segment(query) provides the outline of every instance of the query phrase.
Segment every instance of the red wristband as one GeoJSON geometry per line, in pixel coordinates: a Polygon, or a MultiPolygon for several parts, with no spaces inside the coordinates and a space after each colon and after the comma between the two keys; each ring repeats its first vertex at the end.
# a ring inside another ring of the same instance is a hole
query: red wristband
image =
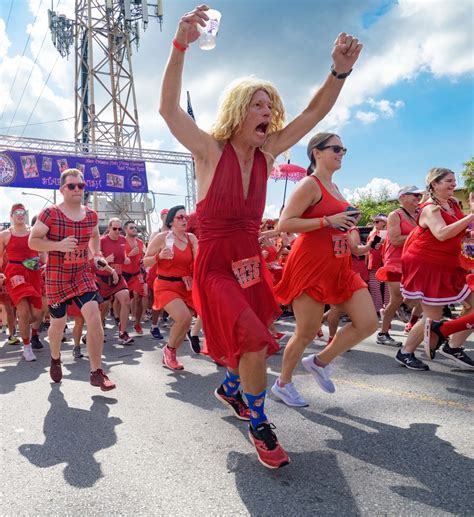
{"type": "Polygon", "coordinates": [[[184,52],[188,49],[189,45],[183,45],[179,43],[175,38],[172,43],[174,47],[175,48],[180,51],[183,52],[184,52]]]}

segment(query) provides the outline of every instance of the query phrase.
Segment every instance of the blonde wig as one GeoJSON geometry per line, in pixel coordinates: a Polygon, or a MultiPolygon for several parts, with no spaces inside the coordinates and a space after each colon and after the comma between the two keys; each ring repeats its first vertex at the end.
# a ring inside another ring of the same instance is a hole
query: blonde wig
{"type": "Polygon", "coordinates": [[[248,113],[250,103],[253,96],[257,91],[261,90],[267,93],[270,98],[272,109],[272,115],[269,129],[267,135],[283,128],[285,119],[285,110],[280,96],[276,89],[270,82],[261,80],[255,77],[251,76],[232,82],[224,92],[220,102],[217,119],[212,128],[211,133],[217,140],[226,140],[231,138],[240,127],[248,113]]]}

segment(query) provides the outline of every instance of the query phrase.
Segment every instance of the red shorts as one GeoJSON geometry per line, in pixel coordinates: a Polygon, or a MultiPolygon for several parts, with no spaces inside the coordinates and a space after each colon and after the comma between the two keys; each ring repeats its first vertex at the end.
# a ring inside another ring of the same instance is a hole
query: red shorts
{"type": "Polygon", "coordinates": [[[143,298],[145,295],[145,282],[142,273],[129,274],[131,273],[122,273],[127,283],[129,291],[136,293],[143,298]]]}

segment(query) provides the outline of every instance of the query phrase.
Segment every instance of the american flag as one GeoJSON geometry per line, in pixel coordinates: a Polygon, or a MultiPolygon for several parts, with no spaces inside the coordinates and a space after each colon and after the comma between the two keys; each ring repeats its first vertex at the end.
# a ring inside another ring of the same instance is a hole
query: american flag
{"type": "Polygon", "coordinates": [[[187,111],[188,113],[195,122],[195,118],[191,103],[191,100],[189,91],[187,91],[187,111]]]}

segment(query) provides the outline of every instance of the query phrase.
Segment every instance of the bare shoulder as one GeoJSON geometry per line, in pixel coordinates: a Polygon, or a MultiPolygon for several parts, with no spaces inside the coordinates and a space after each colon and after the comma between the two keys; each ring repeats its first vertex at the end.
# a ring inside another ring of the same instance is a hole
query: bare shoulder
{"type": "Polygon", "coordinates": [[[198,242],[198,240],[196,236],[192,233],[189,233],[187,234],[190,240],[193,244],[197,244],[198,242]]]}
{"type": "Polygon", "coordinates": [[[6,245],[8,242],[11,236],[11,233],[9,229],[6,229],[0,232],[0,242],[1,242],[6,245]]]}

